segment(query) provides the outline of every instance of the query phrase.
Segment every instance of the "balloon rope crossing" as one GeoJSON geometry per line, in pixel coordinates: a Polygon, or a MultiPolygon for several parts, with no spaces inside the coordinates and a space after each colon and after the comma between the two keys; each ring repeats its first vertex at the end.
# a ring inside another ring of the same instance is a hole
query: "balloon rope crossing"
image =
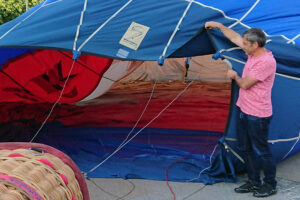
{"type": "Polygon", "coordinates": [[[83,42],[77,50],[80,51],[81,51],[81,50],[95,35],[108,23],[114,18],[129,5],[133,0],[130,0],[125,4],[110,17],[100,26],[83,42]]]}
{"type": "MultiPolygon", "coordinates": [[[[81,52],[76,50],[76,45],[80,29],[82,24],[83,18],[84,12],[85,14],[87,4],[87,0],[85,0],[83,7],[83,9],[81,13],[80,20],[79,24],[78,24],[76,33],[73,46],[73,62],[67,77],[66,81],[65,81],[61,92],[58,98],[54,104],[53,105],[48,115],[45,119],[40,127],[33,137],[30,141],[30,143],[32,143],[44,126],[50,117],[54,109],[59,102],[62,97],[64,91],[72,71],[74,67],[75,62],[77,61],[81,53],[81,52]]],[[[47,1],[47,0],[41,5],[42,8],[47,1]]]]}
{"type": "Polygon", "coordinates": [[[129,137],[136,127],[143,116],[151,100],[154,93],[155,85],[156,87],[157,80],[155,80],[152,90],[152,91],[146,105],[143,110],[139,118],[132,129],[131,130],[128,134],[124,141],[119,145],[117,149],[118,149],[127,141],[129,137]]]}
{"type": "Polygon", "coordinates": [[[53,105],[49,113],[38,130],[30,141],[30,143],[32,143],[34,139],[35,139],[46,123],[50,117],[54,109],[59,102],[62,97],[63,93],[70,76],[73,69],[74,68],[75,60],[73,60],[73,62],[69,72],[67,78],[64,83],[63,87],[58,98],[54,104],[53,105]]]}
{"type": "Polygon", "coordinates": [[[133,139],[142,131],[147,127],[156,119],[176,100],[183,94],[194,81],[194,80],[190,82],[176,97],[164,108],[151,120],[142,128],[129,139],[128,140],[124,140],[120,146],[112,153],[105,159],[102,161],[97,165],[89,171],[87,172],[83,172],[84,177],[87,178],[88,178],[88,174],[94,171],[107,161],[110,158],[114,155],[120,150],[133,139]]]}
{"type": "MultiPolygon", "coordinates": [[[[128,134],[126,138],[123,141],[117,148],[114,152],[114,154],[118,152],[123,146],[124,144],[128,139],[131,134],[134,130],[144,114],[151,100],[154,93],[155,85],[156,87],[157,80],[155,80],[155,82],[153,86],[152,91],[148,100],[140,116],[134,126],[128,134]]],[[[105,160],[101,162],[93,168],[88,172],[87,173],[83,173],[87,178],[87,174],[92,172],[102,165],[105,161],[109,159],[112,155],[111,156],[106,158],[105,160]]]]}

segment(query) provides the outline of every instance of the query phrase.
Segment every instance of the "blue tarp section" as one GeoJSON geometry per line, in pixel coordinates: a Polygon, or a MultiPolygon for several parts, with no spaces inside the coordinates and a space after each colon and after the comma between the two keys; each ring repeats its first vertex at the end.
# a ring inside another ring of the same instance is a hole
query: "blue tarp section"
{"type": "MultiPolygon", "coordinates": [[[[243,64],[247,58],[241,50],[230,50],[234,45],[223,36],[219,30],[206,31],[203,27],[206,21],[214,20],[221,22],[241,34],[250,27],[260,27],[268,34],[268,42],[266,47],[272,51],[278,63],[272,99],[274,107],[274,115],[270,127],[270,143],[277,162],[281,161],[299,150],[300,120],[300,41],[299,33],[300,21],[300,1],[290,0],[275,0],[261,1],[257,0],[243,1],[230,0],[226,1],[197,0],[193,2],[182,19],[182,23],[176,28],[190,1],[176,0],[144,0],[126,1],[112,0],[106,1],[88,0],[86,10],[84,10],[84,1],[64,0],[45,1],[19,18],[0,26],[0,48],[41,48],[71,51],[76,50],[85,54],[96,55],[118,59],[141,60],[158,60],[163,61],[164,57],[187,57],[214,53],[218,56],[228,59],[231,63],[234,69],[241,73],[243,68],[243,64]],[[138,49],[133,49],[120,43],[123,36],[132,44],[138,45],[138,49]],[[140,24],[131,29],[131,37],[125,34],[133,22],[140,24]],[[139,27],[149,27],[148,32],[139,31],[139,27]],[[135,40],[145,32],[140,44],[135,40]],[[81,12],[83,17],[81,22],[81,12]]],[[[220,150],[211,174],[234,174],[239,168],[239,161],[230,158],[231,153],[220,150]]],[[[222,141],[228,141],[229,146],[235,148],[235,131],[237,110],[234,105],[238,95],[238,88],[233,84],[232,105],[225,135],[220,142],[222,149],[222,141]]],[[[28,50],[13,51],[13,53],[1,54],[1,63],[28,50]]]]}
{"type": "MultiPolygon", "coordinates": [[[[210,160],[213,160],[214,156],[211,159],[211,155],[219,138],[222,137],[223,133],[217,132],[165,129],[149,128],[143,130],[134,140],[129,143],[110,159],[94,171],[88,174],[89,177],[105,177],[110,178],[114,177],[125,178],[136,178],[156,180],[164,180],[166,170],[168,170],[168,180],[179,181],[185,181],[190,180],[194,182],[203,182],[207,184],[212,184],[219,181],[232,181],[232,177],[227,179],[221,176],[212,178],[205,170],[200,178],[198,176],[201,170],[210,166],[210,160]],[[189,135],[192,139],[188,138],[184,141],[179,142],[177,145],[169,146],[165,144],[176,144],[176,135],[189,135]],[[154,141],[160,141],[162,136],[165,140],[156,145],[154,141]],[[195,135],[197,139],[198,145],[194,145],[195,135]]],[[[106,158],[123,142],[131,128],[101,127],[66,128],[62,123],[48,123],[42,131],[36,141],[40,143],[49,144],[54,147],[61,150],[72,158],[81,170],[83,172],[87,172],[106,158]]],[[[134,132],[138,132],[141,128],[137,128],[134,132]]],[[[27,134],[28,139],[30,139],[30,133],[27,134]]]]}

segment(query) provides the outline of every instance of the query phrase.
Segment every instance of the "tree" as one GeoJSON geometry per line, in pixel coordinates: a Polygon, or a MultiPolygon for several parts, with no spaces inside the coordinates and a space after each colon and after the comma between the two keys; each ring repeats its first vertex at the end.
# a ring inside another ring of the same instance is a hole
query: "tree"
{"type": "Polygon", "coordinates": [[[30,8],[36,5],[41,2],[43,1],[41,0],[0,0],[0,24],[6,23],[7,22],[17,17],[26,11],[26,3],[28,4],[28,8],[30,8]]]}

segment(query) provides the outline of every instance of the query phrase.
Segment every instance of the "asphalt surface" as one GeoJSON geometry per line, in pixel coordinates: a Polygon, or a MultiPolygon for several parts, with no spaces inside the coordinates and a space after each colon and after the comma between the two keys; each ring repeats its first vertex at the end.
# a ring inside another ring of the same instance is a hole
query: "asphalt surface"
{"type": "MultiPolygon", "coordinates": [[[[126,180],[117,178],[113,179],[101,178],[86,180],[89,190],[91,200],[176,200],[235,200],[243,200],[258,199],[258,198],[252,196],[252,193],[242,194],[238,194],[234,192],[234,188],[237,187],[246,180],[246,173],[238,177],[238,183],[219,183],[212,185],[205,185],[200,183],[180,182],[168,182],[174,193],[173,195],[165,181],[158,181],[134,179],[130,179],[126,180]]],[[[275,200],[300,200],[300,152],[277,165],[277,178],[278,184],[277,188],[278,192],[274,195],[260,199],[275,200]]]]}

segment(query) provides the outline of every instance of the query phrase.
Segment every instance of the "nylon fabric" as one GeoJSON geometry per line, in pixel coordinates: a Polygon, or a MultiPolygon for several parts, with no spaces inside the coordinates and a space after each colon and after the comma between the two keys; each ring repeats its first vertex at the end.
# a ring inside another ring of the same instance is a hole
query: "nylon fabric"
{"type": "MultiPolygon", "coordinates": [[[[260,27],[266,32],[268,41],[266,48],[272,51],[277,61],[277,72],[283,76],[276,75],[272,96],[273,108],[273,119],[270,125],[270,140],[294,138],[299,136],[300,126],[300,118],[298,110],[300,101],[299,91],[300,65],[300,39],[299,35],[300,19],[300,1],[290,0],[270,0],[266,1],[258,0],[241,1],[231,0],[226,1],[196,0],[192,5],[184,18],[166,52],[165,58],[182,57],[189,57],[214,53],[216,58],[233,58],[234,60],[227,59],[231,62],[233,68],[241,75],[247,57],[241,49],[228,50],[236,47],[218,30],[207,30],[203,29],[205,22],[211,20],[220,22],[241,34],[250,27],[260,27]]],[[[106,1],[88,0],[77,42],[77,48],[82,45],[81,56],[98,56],[113,59],[138,60],[144,61],[149,60],[157,61],[167,44],[183,13],[190,1],[180,0],[155,0],[133,1],[109,21],[106,21],[129,1],[110,0],[106,1]],[[85,45],[84,42],[101,26],[103,26],[85,45]]],[[[33,102],[46,101],[44,96],[38,96],[39,92],[29,90],[27,77],[19,73],[29,72],[34,75],[41,75],[38,58],[31,59],[32,64],[19,60],[23,66],[11,70],[17,73],[17,79],[12,78],[10,74],[6,72],[8,63],[16,61],[25,55],[38,53],[38,49],[62,50],[66,52],[72,52],[75,37],[82,10],[84,5],[84,1],[65,0],[53,0],[43,2],[14,20],[0,26],[0,44],[1,56],[0,60],[1,98],[1,102],[8,101],[33,102]]],[[[189,116],[189,120],[184,119],[187,125],[174,122],[173,118],[164,117],[160,123],[154,124],[145,131],[152,132],[154,128],[161,129],[173,127],[172,131],[183,130],[182,140],[186,130],[224,132],[225,137],[234,138],[236,134],[236,117],[238,113],[235,104],[238,94],[237,86],[233,83],[233,89],[230,109],[225,132],[219,128],[209,129],[210,120],[199,121],[196,114],[189,116]],[[205,128],[200,128],[203,123],[205,128]]],[[[84,136],[96,123],[98,128],[107,126],[108,121],[115,128],[124,128],[134,124],[135,118],[130,118],[133,122],[127,122],[109,119],[102,121],[87,121],[89,116],[78,112],[71,109],[71,113],[61,111],[62,116],[50,118],[50,122],[56,122],[63,123],[67,128],[81,125],[87,128],[82,130],[84,136]],[[73,124],[79,120],[80,113],[84,117],[81,123],[73,124]]],[[[235,180],[234,174],[242,168],[238,160],[228,152],[221,145],[214,165],[209,172],[212,175],[221,174],[226,178],[221,180],[235,180]]],[[[46,114],[42,113],[35,115],[26,112],[28,117],[11,120],[11,116],[4,115],[1,121],[3,130],[8,130],[17,135],[22,129],[23,123],[28,123],[35,118],[39,119],[46,114]],[[15,133],[10,127],[16,124],[15,133]]],[[[277,163],[299,151],[299,142],[290,141],[270,144],[277,163]]],[[[81,97],[66,102],[75,102],[91,93],[97,84],[88,88],[83,88],[81,97]]],[[[121,113],[118,117],[129,119],[128,113],[121,113]]],[[[237,144],[233,142],[227,143],[233,150],[237,144]]],[[[114,109],[125,108],[131,111],[133,107],[113,107],[114,109]]],[[[55,102],[55,95],[47,102],[55,102]]],[[[185,110],[191,110],[199,105],[195,105],[185,110]]],[[[88,84],[82,78],[81,83],[88,84]]],[[[14,105],[18,108],[25,105],[14,105]]],[[[89,74],[84,77],[90,79],[89,74]]],[[[50,58],[43,61],[49,62],[50,58]]],[[[83,74],[79,69],[78,74],[83,74]]],[[[186,98],[192,102],[193,99],[186,98]]],[[[117,142],[109,140],[110,143],[117,142]]]]}

